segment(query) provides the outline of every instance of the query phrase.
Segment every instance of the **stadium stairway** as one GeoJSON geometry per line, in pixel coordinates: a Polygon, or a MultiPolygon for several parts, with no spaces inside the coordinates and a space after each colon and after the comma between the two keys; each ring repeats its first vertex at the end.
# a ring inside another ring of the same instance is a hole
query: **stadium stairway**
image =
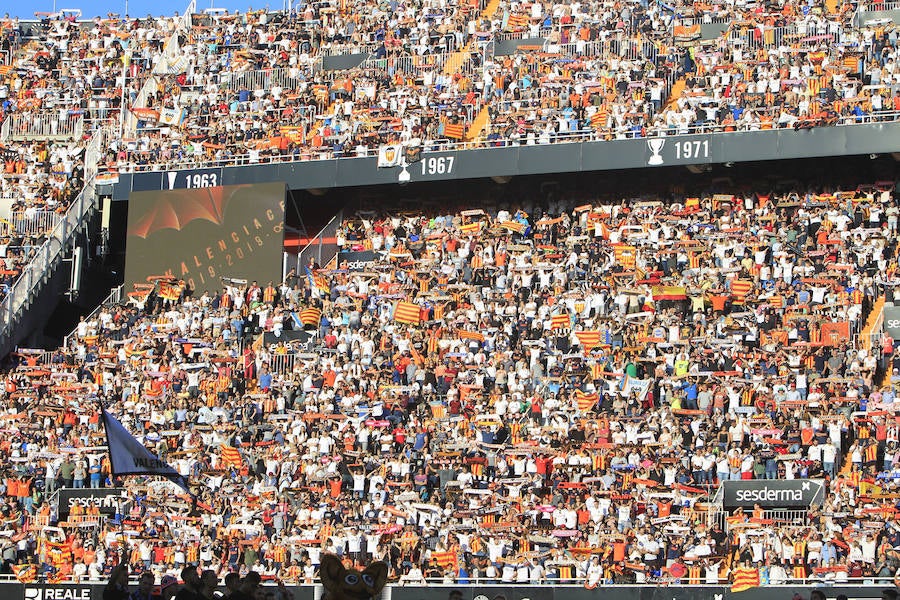
{"type": "Polygon", "coordinates": [[[465,141],[472,141],[477,140],[489,123],[489,119],[490,117],[488,107],[484,106],[477,114],[468,128],[464,137],[465,141]]]}
{"type": "Polygon", "coordinates": [[[468,43],[461,49],[452,53],[448,58],[444,64],[443,73],[446,75],[451,76],[459,71],[464,64],[471,58],[471,42],[468,43]]]}
{"type": "Polygon", "coordinates": [[[478,20],[481,21],[487,19],[491,19],[496,13],[500,5],[500,0],[489,0],[485,7],[480,14],[478,20]]]}
{"type": "Polygon", "coordinates": [[[681,96],[686,87],[686,76],[676,80],[671,89],[665,105],[664,110],[670,108],[681,96]]]}

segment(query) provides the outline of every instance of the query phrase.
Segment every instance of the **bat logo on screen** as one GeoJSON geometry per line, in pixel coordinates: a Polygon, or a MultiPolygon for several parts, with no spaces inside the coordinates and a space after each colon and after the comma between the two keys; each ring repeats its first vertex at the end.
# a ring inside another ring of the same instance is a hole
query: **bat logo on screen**
{"type": "Polygon", "coordinates": [[[226,207],[231,195],[221,187],[190,189],[170,191],[160,194],[159,198],[129,229],[128,234],[146,239],[155,232],[165,229],[180,231],[190,223],[196,220],[205,220],[217,225],[223,225],[226,207]]]}

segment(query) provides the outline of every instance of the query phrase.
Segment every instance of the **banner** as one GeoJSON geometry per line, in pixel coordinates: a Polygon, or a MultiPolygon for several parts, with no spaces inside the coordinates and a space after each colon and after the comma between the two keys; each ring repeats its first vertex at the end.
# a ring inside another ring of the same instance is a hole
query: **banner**
{"type": "Polygon", "coordinates": [[[186,119],[187,113],[186,109],[164,108],[160,110],[159,117],[159,123],[176,126],[181,126],[185,119],[186,119]]]}
{"type": "Polygon", "coordinates": [[[883,329],[895,340],[900,340],[900,306],[891,306],[885,305],[883,312],[883,329]]]}
{"type": "MultiPolygon", "coordinates": [[[[796,585],[764,585],[741,592],[736,597],[723,577],[720,585],[688,585],[683,581],[678,585],[667,586],[653,585],[630,585],[602,586],[590,590],[580,584],[576,586],[560,586],[550,585],[554,580],[550,578],[547,585],[540,586],[524,585],[469,584],[453,586],[461,591],[463,600],[473,600],[477,597],[493,598],[499,596],[511,600],[597,600],[609,596],[616,600],[728,600],[733,597],[742,600],[769,600],[773,598],[789,598],[798,590],[796,585]]],[[[0,598],[18,600],[102,600],[105,585],[101,584],[66,584],[56,585],[36,583],[28,585],[12,582],[0,582],[0,598]]],[[[833,597],[842,594],[857,600],[881,600],[881,589],[886,586],[872,585],[835,585],[827,585],[827,597],[833,597]]],[[[388,585],[383,596],[398,600],[421,600],[426,590],[447,589],[415,585],[388,585]]],[[[293,585],[287,584],[288,594],[297,600],[312,600],[319,594],[315,585],[293,585]]],[[[277,590],[273,583],[263,582],[262,591],[277,590]]]]}
{"type": "Polygon", "coordinates": [[[124,488],[60,488],[58,492],[58,512],[60,516],[69,514],[73,506],[85,507],[97,505],[101,514],[115,515],[121,502],[128,499],[128,494],[124,488]]]}
{"type": "Polygon", "coordinates": [[[164,461],[152,453],[127,431],[121,423],[105,409],[102,409],[102,416],[106,433],[112,474],[116,476],[129,475],[147,475],[164,477],[175,483],[189,492],[188,484],[183,477],[164,461]]]}
{"type": "Polygon", "coordinates": [[[850,327],[848,321],[842,321],[838,322],[830,322],[822,324],[820,330],[820,339],[822,345],[827,346],[837,347],[844,343],[849,343],[851,339],[850,336],[850,327]]]}
{"type": "Polygon", "coordinates": [[[724,481],[722,487],[723,504],[726,509],[741,508],[752,508],[757,504],[764,508],[808,507],[814,504],[820,504],[824,498],[824,484],[822,480],[796,480],[734,480],[724,481]]]}
{"type": "Polygon", "coordinates": [[[403,148],[401,144],[391,144],[387,145],[379,146],[377,168],[395,167],[400,165],[403,154],[403,148]]]}
{"type": "Polygon", "coordinates": [[[338,254],[338,267],[341,269],[346,269],[350,271],[363,271],[367,270],[372,262],[374,262],[377,256],[376,252],[371,250],[364,251],[343,251],[338,254]]]}

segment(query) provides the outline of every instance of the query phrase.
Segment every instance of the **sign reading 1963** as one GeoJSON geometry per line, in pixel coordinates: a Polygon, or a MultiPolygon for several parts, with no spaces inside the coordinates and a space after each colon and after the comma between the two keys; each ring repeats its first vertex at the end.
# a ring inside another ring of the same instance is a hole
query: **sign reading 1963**
{"type": "Polygon", "coordinates": [[[211,169],[197,169],[185,171],[173,171],[165,173],[164,185],[164,189],[201,188],[215,187],[223,185],[221,174],[221,169],[217,168],[211,169]]]}

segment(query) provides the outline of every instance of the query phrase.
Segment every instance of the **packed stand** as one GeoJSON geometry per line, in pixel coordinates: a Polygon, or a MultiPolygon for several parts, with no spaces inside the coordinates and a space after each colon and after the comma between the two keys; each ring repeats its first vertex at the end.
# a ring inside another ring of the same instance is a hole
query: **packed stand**
{"type": "Polygon", "coordinates": [[[811,14],[789,20],[778,28],[761,29],[745,26],[734,26],[716,43],[699,46],[691,57],[685,89],[667,111],[654,120],[653,129],[660,132],[749,131],[783,128],[801,129],[816,126],[889,120],[900,108],[900,71],[897,67],[897,27],[879,25],[856,29],[811,14]]]}
{"type": "Polygon", "coordinates": [[[897,28],[890,24],[855,28],[845,5],[832,14],[823,6],[787,6],[772,14],[756,6],[717,5],[704,8],[699,18],[697,6],[669,5],[607,7],[506,3],[497,6],[454,5],[416,8],[402,5],[393,19],[386,18],[382,4],[303,5],[292,13],[252,13],[196,16],[190,30],[177,34],[167,75],[160,78],[160,91],[134,110],[142,118],[136,137],[115,145],[106,160],[110,170],[208,162],[247,163],[371,155],[380,144],[400,141],[436,150],[448,141],[462,140],[491,145],[552,143],[572,139],[614,139],[706,131],[738,131],[865,122],[900,107],[895,73],[897,28]],[[354,52],[369,56],[356,69],[325,71],[323,57],[354,52]],[[492,49],[506,38],[543,38],[537,46],[522,45],[514,55],[492,57],[492,49]],[[701,22],[726,22],[720,37],[702,41],[701,22]]]}
{"type": "Polygon", "coordinates": [[[312,582],[322,552],[334,552],[353,562],[387,561],[396,582],[655,582],[726,583],[744,565],[758,566],[764,582],[893,578],[898,568],[892,505],[877,498],[895,493],[898,432],[893,422],[895,391],[881,381],[900,361],[889,337],[869,346],[860,336],[875,300],[897,281],[897,207],[893,181],[851,190],[712,190],[692,197],[599,199],[587,193],[545,191],[520,204],[461,211],[446,199],[394,214],[362,213],[342,225],[337,241],[348,254],[335,265],[309,265],[282,283],[225,281],[218,294],[193,293],[185,283],[164,279],[80,322],[68,346],[46,355],[24,353],[5,379],[4,406],[3,546],[4,568],[28,578],[95,580],[108,576],[125,546],[137,571],[163,578],[192,563],[219,573],[255,571],[290,582],[312,582]],[[761,511],[725,514],[711,500],[724,479],[826,479],[825,503],[784,522],[761,511]],[[194,502],[170,482],[111,477],[97,401],[192,484],[194,502]],[[49,500],[59,487],[127,487],[129,500],[59,511],[49,500]]]}
{"type": "Polygon", "coordinates": [[[0,298],[8,291],[31,256],[40,246],[83,187],[85,170],[85,137],[101,127],[117,127],[121,119],[120,104],[136,98],[141,79],[158,58],[172,24],[170,19],[121,20],[97,18],[90,22],[78,22],[70,18],[47,18],[40,22],[27,24],[8,18],[1,23],[3,65],[0,69],[0,120],[10,120],[8,136],[2,143],[3,172],[0,181],[0,201],[5,217],[0,222],[0,298]],[[127,89],[123,89],[124,75],[129,76],[127,89]]]}

